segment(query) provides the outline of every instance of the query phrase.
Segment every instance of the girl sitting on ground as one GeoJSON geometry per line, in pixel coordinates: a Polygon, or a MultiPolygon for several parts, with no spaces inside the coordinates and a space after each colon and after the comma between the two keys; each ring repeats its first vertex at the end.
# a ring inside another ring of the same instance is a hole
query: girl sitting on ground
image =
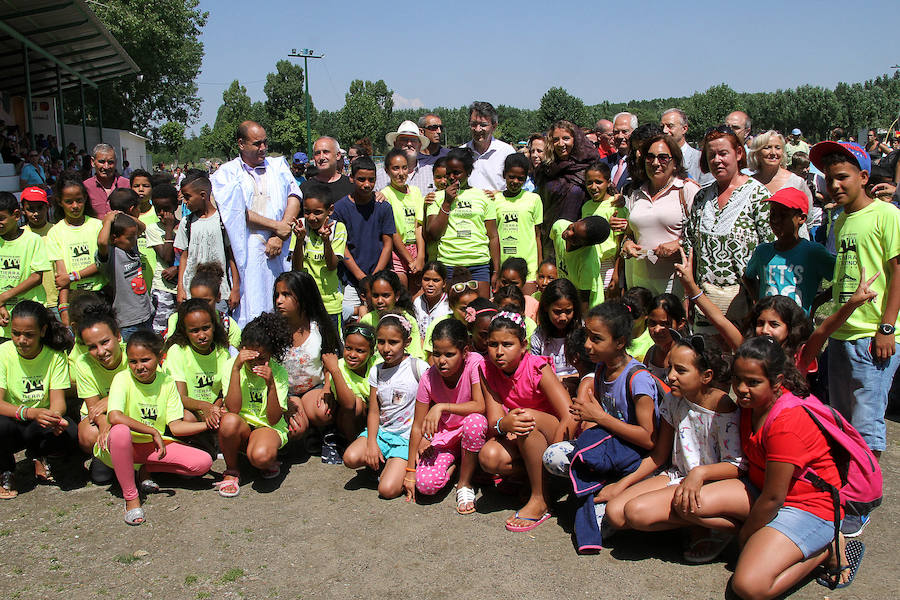
{"type": "Polygon", "coordinates": [[[670,330],[680,331],[686,324],[686,316],[683,302],[673,295],[668,293],[663,293],[654,298],[646,321],[647,329],[654,344],[646,352],[643,362],[651,374],[664,381],[668,378],[669,368],[667,362],[668,355],[673,346],[673,339],[670,334],[670,330]]]}
{"type": "Polygon", "coordinates": [[[367,467],[379,473],[378,494],[385,499],[396,498],[403,493],[405,471],[408,467],[410,430],[412,426],[419,383],[428,368],[428,364],[408,354],[412,333],[412,325],[404,314],[386,313],[381,317],[376,330],[376,344],[383,361],[373,366],[369,374],[369,398],[366,428],[355,441],[350,444],[343,457],[344,464],[352,470],[367,467]]]}
{"type": "Polygon", "coordinates": [[[402,286],[397,274],[389,270],[383,270],[373,274],[370,280],[371,300],[374,310],[361,318],[359,322],[374,328],[378,325],[382,316],[394,312],[400,313],[410,324],[412,328],[412,336],[408,351],[410,355],[419,358],[425,358],[422,342],[422,338],[415,317],[415,308],[409,293],[406,288],[402,286]]]}
{"type": "Polygon", "coordinates": [[[500,312],[492,320],[488,337],[488,358],[483,369],[482,385],[486,403],[487,420],[493,434],[479,453],[479,463],[486,473],[507,478],[521,474],[524,469],[530,487],[530,495],[525,505],[506,520],[506,528],[510,531],[519,532],[530,531],[548,519],[550,515],[545,490],[541,457],[548,444],[561,441],[574,430],[574,422],[568,412],[570,403],[568,394],[554,372],[549,358],[531,355],[526,344],[525,319],[520,313],[500,312]]]}
{"type": "Polygon", "coordinates": [[[260,471],[263,479],[274,479],[282,472],[276,454],[288,441],[288,428],[283,415],[287,412],[288,374],[280,363],[291,344],[291,335],[284,317],[274,313],[263,313],[247,324],[242,333],[240,351],[232,360],[223,374],[222,385],[225,396],[225,406],[228,412],[222,415],[219,425],[219,443],[226,465],[223,480],[217,485],[219,494],[225,497],[236,497],[240,492],[238,463],[239,453],[245,452],[250,464],[260,471]]]}
{"type": "MultiPolygon", "coordinates": [[[[225,274],[221,264],[214,262],[198,264],[194,275],[189,284],[190,299],[196,298],[206,300],[215,311],[226,332],[231,347],[239,348],[241,340],[241,330],[237,322],[225,313],[219,311],[215,308],[221,304],[221,283],[225,274]]],[[[169,318],[165,337],[171,336],[176,329],[178,313],[174,312],[169,318]]]]}
{"type": "Polygon", "coordinates": [[[431,324],[451,313],[448,295],[445,290],[447,279],[447,268],[438,261],[429,261],[423,266],[421,284],[422,294],[416,297],[413,301],[419,331],[423,334],[428,331],[431,324]]]}
{"type": "Polygon", "coordinates": [[[410,449],[404,485],[408,501],[415,500],[416,491],[427,496],[436,494],[447,485],[458,460],[461,464],[457,488],[457,512],[464,515],[474,512],[475,493],[472,484],[472,476],[477,465],[477,454],[484,445],[487,422],[483,414],[485,408],[479,373],[484,360],[478,353],[467,351],[468,333],[465,326],[454,318],[439,322],[432,337],[434,366],[427,371],[420,382],[409,444],[410,449]]]}
{"type": "Polygon", "coordinates": [[[566,338],[571,331],[582,327],[581,304],[576,287],[566,279],[557,279],[546,286],[540,301],[538,311],[538,327],[530,338],[530,346],[532,354],[550,357],[553,362],[554,370],[572,396],[575,392],[579,380],[577,370],[566,360],[565,345],[566,338]]]}
{"type": "Polygon", "coordinates": [[[479,353],[482,357],[487,358],[487,340],[489,328],[494,316],[499,312],[498,307],[491,301],[485,298],[478,297],[470,303],[466,308],[464,317],[470,337],[469,346],[469,350],[479,353]]]}
{"type": "Polygon", "coordinates": [[[325,400],[335,406],[337,413],[335,419],[338,430],[346,440],[355,439],[365,427],[369,396],[368,374],[375,358],[375,345],[376,337],[375,330],[367,325],[353,324],[346,326],[343,347],[343,358],[338,360],[336,354],[328,353],[322,354],[322,361],[330,382],[330,399],[327,394],[325,400]]]}

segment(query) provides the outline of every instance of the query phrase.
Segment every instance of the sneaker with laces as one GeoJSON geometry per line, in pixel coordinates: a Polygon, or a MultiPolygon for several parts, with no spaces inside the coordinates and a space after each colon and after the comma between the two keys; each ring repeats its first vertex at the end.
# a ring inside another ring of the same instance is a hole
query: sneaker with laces
{"type": "Polygon", "coordinates": [[[862,534],[870,519],[869,515],[846,515],[841,524],[841,531],[845,538],[854,538],[862,534]]]}

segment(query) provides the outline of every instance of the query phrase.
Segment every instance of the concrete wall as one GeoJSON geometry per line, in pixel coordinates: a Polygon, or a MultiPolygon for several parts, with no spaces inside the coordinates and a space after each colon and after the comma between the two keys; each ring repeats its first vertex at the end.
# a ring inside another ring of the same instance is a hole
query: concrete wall
{"type": "MultiPolygon", "coordinates": [[[[151,158],[146,148],[146,140],[142,137],[126,131],[109,128],[103,128],[103,142],[113,146],[116,150],[119,161],[119,172],[122,168],[122,161],[127,159],[130,163],[131,168],[143,168],[149,170],[151,158]]],[[[65,124],[65,131],[66,145],[73,142],[80,148],[85,148],[88,153],[100,140],[99,132],[97,127],[88,126],[86,131],[87,137],[87,146],[84,145],[81,125],[65,124]]]]}

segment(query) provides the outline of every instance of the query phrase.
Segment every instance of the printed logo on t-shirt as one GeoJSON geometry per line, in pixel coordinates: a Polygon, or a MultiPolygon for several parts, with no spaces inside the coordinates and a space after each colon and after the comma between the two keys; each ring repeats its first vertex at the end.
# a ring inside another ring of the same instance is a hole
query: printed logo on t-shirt
{"type": "Polygon", "coordinates": [[[249,398],[251,403],[262,404],[264,396],[262,391],[254,390],[250,390],[249,394],[249,398]]]}
{"type": "Polygon", "coordinates": [[[207,387],[211,388],[214,384],[214,378],[210,375],[203,373],[197,375],[195,387],[198,389],[201,389],[207,387]]]}
{"type": "Polygon", "coordinates": [[[142,273],[138,273],[138,275],[131,279],[130,284],[133,292],[137,295],[142,295],[146,294],[147,290],[146,284],[144,279],[142,273]]]}
{"type": "Polygon", "coordinates": [[[141,405],[140,407],[141,417],[144,422],[148,424],[154,421],[158,418],[158,410],[157,406],[153,405],[141,405]]]}
{"type": "Polygon", "coordinates": [[[402,390],[396,389],[393,392],[391,402],[396,405],[402,405],[406,403],[406,394],[402,390]]]}
{"type": "Polygon", "coordinates": [[[43,375],[36,376],[27,376],[22,378],[21,382],[25,397],[29,400],[40,400],[44,394],[44,382],[43,375]]]}
{"type": "Polygon", "coordinates": [[[0,257],[0,266],[4,271],[8,272],[13,270],[18,271],[21,266],[21,261],[20,257],[16,256],[8,256],[6,257],[0,257]]]}

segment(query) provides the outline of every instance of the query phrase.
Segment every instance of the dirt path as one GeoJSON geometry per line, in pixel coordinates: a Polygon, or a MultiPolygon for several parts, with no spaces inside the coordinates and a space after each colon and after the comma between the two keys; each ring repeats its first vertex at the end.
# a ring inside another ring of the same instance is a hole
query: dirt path
{"type": "MultiPolygon", "coordinates": [[[[344,467],[326,466],[317,457],[292,465],[284,477],[270,486],[245,485],[238,499],[225,500],[208,488],[209,480],[188,483],[176,477],[159,477],[167,494],[154,495],[146,504],[148,523],[132,529],[122,522],[122,500],[104,488],[89,485],[68,490],[41,486],[23,493],[17,500],[0,502],[0,599],[99,598],[350,598],[369,597],[476,598],[721,598],[733,566],[733,548],[720,562],[702,566],[681,565],[678,535],[623,533],[613,538],[613,548],[595,556],[578,556],[573,549],[569,515],[552,519],[529,534],[509,534],[502,525],[516,501],[491,490],[478,498],[478,513],[468,517],[456,516],[452,493],[429,505],[377,500],[370,477],[356,476],[344,467]]],[[[895,564],[900,515],[900,423],[888,422],[891,447],[883,459],[886,498],[862,538],[868,547],[860,574],[850,589],[831,592],[811,582],[794,593],[798,599],[900,598],[900,579],[895,564]]],[[[20,481],[30,487],[20,469],[20,481]]]]}

